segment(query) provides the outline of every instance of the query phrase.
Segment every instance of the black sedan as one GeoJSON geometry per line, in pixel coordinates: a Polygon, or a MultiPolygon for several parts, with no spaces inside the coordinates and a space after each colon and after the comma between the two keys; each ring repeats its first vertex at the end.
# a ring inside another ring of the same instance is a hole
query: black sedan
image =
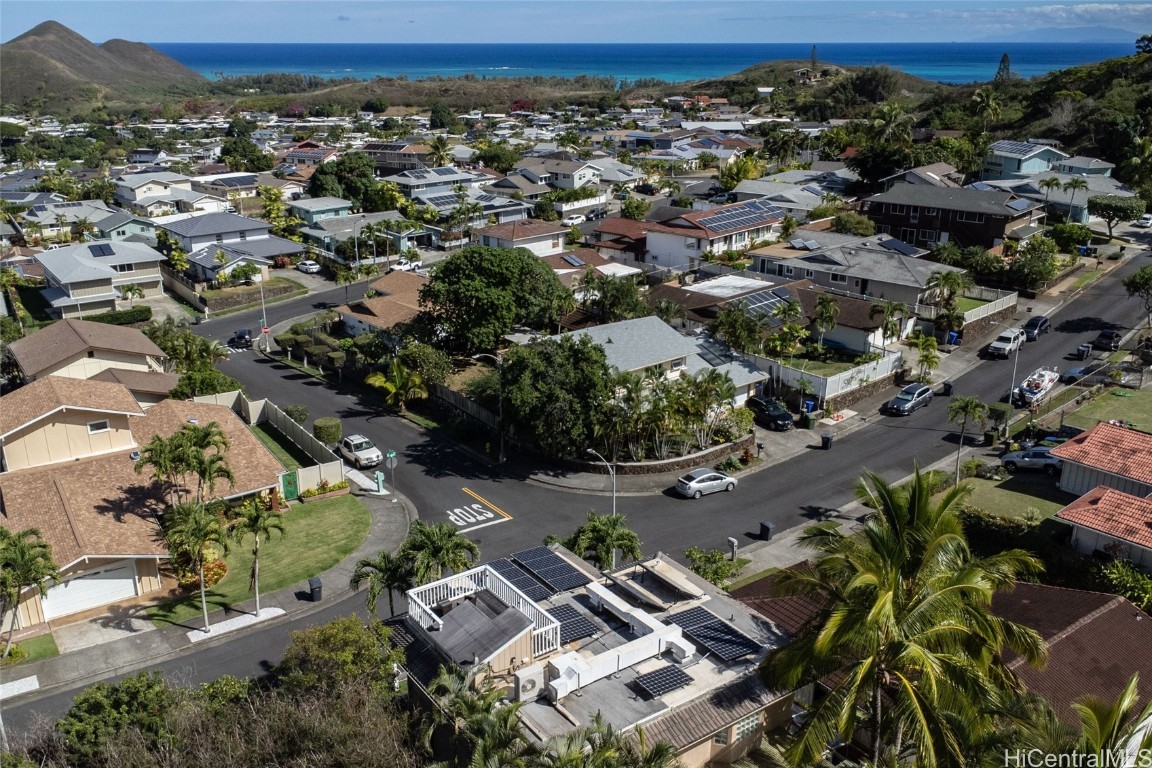
{"type": "Polygon", "coordinates": [[[777,400],[759,396],[749,397],[745,405],[753,411],[756,422],[765,427],[777,431],[786,431],[794,427],[794,420],[792,414],[777,400]]]}
{"type": "Polygon", "coordinates": [[[1037,315],[1030,318],[1023,327],[1027,341],[1036,341],[1040,335],[1050,332],[1051,328],[1051,321],[1045,315],[1037,315]]]}

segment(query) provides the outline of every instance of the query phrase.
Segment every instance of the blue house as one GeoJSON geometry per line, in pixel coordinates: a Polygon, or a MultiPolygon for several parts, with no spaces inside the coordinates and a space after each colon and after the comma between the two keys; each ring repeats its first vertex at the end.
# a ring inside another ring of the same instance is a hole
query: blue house
{"type": "Polygon", "coordinates": [[[350,201],[334,197],[321,197],[296,200],[288,204],[288,207],[294,215],[302,220],[306,226],[313,226],[318,222],[330,218],[345,217],[351,215],[352,205],[350,201]]]}
{"type": "Polygon", "coordinates": [[[1021,178],[1050,170],[1052,166],[1070,157],[1066,154],[1049,145],[1007,140],[1001,140],[990,145],[985,158],[981,174],[983,180],[996,180],[1021,178]]]}

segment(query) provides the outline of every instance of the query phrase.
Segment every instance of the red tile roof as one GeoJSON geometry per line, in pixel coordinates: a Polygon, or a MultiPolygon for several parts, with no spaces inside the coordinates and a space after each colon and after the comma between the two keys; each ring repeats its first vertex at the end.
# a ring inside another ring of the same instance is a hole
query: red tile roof
{"type": "Polygon", "coordinates": [[[654,228],[654,224],[651,222],[628,219],[620,217],[609,217],[600,221],[595,228],[595,232],[627,237],[633,240],[637,240],[646,237],[647,233],[654,228]]]}
{"type": "Polygon", "coordinates": [[[1136,430],[1119,427],[1106,423],[1101,424],[1071,439],[1051,451],[1052,455],[1066,461],[1074,462],[1091,468],[1132,479],[1142,483],[1152,484],[1152,435],[1136,430]]]}
{"type": "Polygon", "coordinates": [[[1141,498],[1104,486],[1098,486],[1058,512],[1057,517],[1066,521],[1145,548],[1152,549],[1152,499],[1141,498]]]}

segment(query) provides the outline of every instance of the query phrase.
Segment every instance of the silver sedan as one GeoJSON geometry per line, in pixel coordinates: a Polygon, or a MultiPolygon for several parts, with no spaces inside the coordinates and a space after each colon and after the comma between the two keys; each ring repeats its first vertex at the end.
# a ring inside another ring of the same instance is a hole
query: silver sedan
{"type": "Polygon", "coordinates": [[[703,468],[694,470],[683,476],[677,481],[676,488],[677,492],[686,497],[699,498],[703,495],[720,491],[731,491],[737,486],[737,479],[731,476],[713,469],[703,468]]]}

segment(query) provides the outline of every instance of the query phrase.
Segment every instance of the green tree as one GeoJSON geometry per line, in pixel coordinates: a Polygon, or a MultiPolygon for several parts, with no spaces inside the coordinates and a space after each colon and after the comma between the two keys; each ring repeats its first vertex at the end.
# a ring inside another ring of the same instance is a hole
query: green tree
{"type": "Polygon", "coordinates": [[[1122,221],[1132,221],[1139,218],[1145,212],[1146,204],[1142,199],[1136,196],[1127,197],[1116,195],[1097,195],[1088,198],[1087,207],[1089,214],[1102,219],[1106,222],[1110,239],[1113,234],[1113,229],[1116,224],[1122,221]]]}
{"type": "Polygon", "coordinates": [[[993,122],[998,121],[1002,113],[1002,104],[994,91],[989,88],[980,88],[972,95],[972,102],[977,115],[981,117],[983,133],[987,133],[989,121],[993,122]]]}
{"type": "Polygon", "coordinates": [[[1149,328],[1152,328],[1152,266],[1144,266],[1121,281],[1130,298],[1139,298],[1143,303],[1149,328]]]}
{"type": "Polygon", "coordinates": [[[742,566],[736,561],[732,560],[726,552],[720,549],[704,550],[694,546],[686,550],[685,555],[691,570],[702,578],[722,588],[727,588],[731,581],[739,576],[742,566]]]}
{"type": "Polygon", "coordinates": [[[749,312],[747,302],[737,301],[724,304],[708,327],[712,334],[723,341],[734,350],[742,354],[759,350],[763,343],[766,317],[762,311],[755,314],[749,312]]]}
{"type": "Polygon", "coordinates": [[[1062,185],[1058,177],[1049,177],[1038,182],[1038,186],[1040,190],[1044,191],[1045,195],[1045,206],[1047,205],[1050,193],[1054,190],[1058,190],[1062,189],[1062,185]]]}
{"type": "Polygon", "coordinates": [[[763,669],[769,687],[792,689],[818,679],[831,680],[831,690],[812,709],[789,751],[790,764],[814,764],[836,738],[848,740],[863,726],[870,736],[872,765],[878,765],[885,746],[900,754],[913,745],[919,765],[963,764],[969,724],[1005,694],[1021,690],[1021,685],[1002,660],[1001,651],[1007,647],[1035,665],[1044,659],[1043,642],[1034,631],[993,615],[988,606],[994,593],[1011,588],[1017,580],[1040,572],[1040,563],[1022,550],[1011,550],[983,558],[973,556],[955,512],[971,492],[966,486],[955,486],[934,503],[932,483],[917,469],[911,481],[898,489],[871,472],[860,483],[858,494],[875,511],[858,535],[848,535],[827,524],[808,528],[800,543],[817,554],[811,570],[790,570],[777,577],[778,593],[807,596],[822,607],[816,619],[795,641],[770,655],[763,669]]]}
{"type": "Polygon", "coordinates": [[[412,525],[408,535],[401,547],[399,555],[411,562],[415,584],[425,584],[442,579],[446,571],[458,573],[471,568],[480,555],[479,547],[450,523],[429,523],[417,519],[412,525]]]}
{"type": "Polygon", "coordinates": [[[1088,696],[1071,705],[1080,717],[1082,736],[1079,752],[1084,755],[1095,757],[1099,765],[1110,759],[1115,760],[1118,752],[1126,753],[1131,760],[1136,755],[1147,755],[1152,749],[1152,730],[1147,725],[1152,722],[1152,701],[1139,712],[1139,675],[1133,675],[1115,702],[1106,702],[1094,696],[1088,696]]]}
{"type": "Polygon", "coordinates": [[[176,387],[171,390],[169,396],[175,399],[190,399],[196,397],[242,390],[242,386],[239,381],[216,370],[211,368],[187,371],[181,375],[176,387]]]}
{"type": "Polygon", "coordinates": [[[948,410],[949,422],[955,424],[959,422],[960,426],[955,473],[955,483],[960,484],[961,458],[966,430],[969,422],[978,423],[982,430],[988,421],[988,406],[975,396],[954,396],[949,403],[948,410]]]}
{"type": "Polygon", "coordinates": [[[261,216],[270,226],[270,233],[276,236],[298,242],[302,241],[297,228],[304,223],[302,219],[289,215],[284,199],[282,190],[273,186],[260,186],[257,190],[257,195],[262,204],[261,216]]]}
{"type": "Polygon", "coordinates": [[[159,672],[142,671],[115,683],[97,683],[81,691],[75,698],[66,715],[56,723],[55,730],[62,738],[69,756],[78,765],[99,765],[107,745],[123,734],[134,732],[150,747],[171,746],[171,717],[179,700],[159,672]]]}
{"type": "Polygon", "coordinates": [[[626,518],[619,514],[598,515],[593,511],[589,511],[586,521],[575,533],[573,551],[583,557],[590,554],[592,559],[602,570],[615,568],[617,549],[628,560],[638,560],[642,557],[641,543],[638,535],[626,526],[626,518]]]}
{"type": "Polygon", "coordinates": [[[1057,246],[1052,239],[1042,236],[1033,236],[1025,241],[1017,250],[1010,269],[1011,276],[1021,288],[1032,289],[1056,276],[1060,269],[1057,246]]]}
{"type": "Polygon", "coordinates": [[[424,343],[418,342],[411,342],[401,349],[397,356],[398,360],[406,367],[418,374],[426,385],[439,384],[444,384],[453,370],[451,358],[444,352],[424,343]]]}
{"type": "Polygon", "coordinates": [[[446,137],[442,135],[435,135],[428,143],[428,156],[431,167],[450,167],[454,165],[450,151],[451,147],[446,137]]]}
{"type": "Polygon", "coordinates": [[[382,593],[387,594],[390,618],[395,616],[393,592],[404,593],[413,586],[414,575],[411,561],[399,555],[393,555],[385,551],[380,551],[375,558],[364,558],[357,561],[348,586],[354,591],[359,591],[361,586],[367,585],[366,606],[368,613],[375,616],[378,598],[382,593]]]}
{"type": "Polygon", "coordinates": [[[429,392],[419,372],[405,366],[399,359],[394,357],[389,363],[387,372],[375,371],[365,378],[365,384],[385,390],[385,403],[402,413],[406,412],[407,401],[427,398],[429,392]]]}
{"type": "Polygon", "coordinates": [[[741,181],[760,178],[764,172],[764,165],[754,155],[744,155],[730,160],[719,173],[719,182],[724,189],[729,190],[734,189],[741,181]]]}
{"type": "Polygon", "coordinates": [[[911,345],[917,351],[918,379],[923,382],[930,382],[931,374],[940,364],[937,340],[934,336],[921,333],[917,333],[911,340],[911,345]]]}
{"type": "Polygon", "coordinates": [[[274,676],[288,692],[298,696],[317,691],[332,693],[348,685],[363,685],[387,700],[392,698],[397,665],[403,662],[403,652],[392,644],[390,629],[378,620],[366,624],[357,615],[348,615],[322,625],[291,633],[291,640],[280,663],[274,670],[274,676]]]}
{"type": "Polygon", "coordinates": [[[442,103],[436,102],[431,106],[430,113],[429,127],[433,130],[451,129],[455,128],[457,124],[457,120],[455,115],[449,107],[442,103]]]}
{"type": "Polygon", "coordinates": [[[974,280],[967,272],[956,270],[933,271],[926,282],[925,288],[934,291],[937,305],[941,307],[954,305],[957,299],[974,286],[974,280]]]}
{"type": "Polygon", "coordinates": [[[250,589],[255,595],[255,612],[258,617],[260,613],[260,593],[259,588],[260,566],[260,545],[262,540],[266,543],[271,541],[273,532],[283,536],[286,532],[281,515],[268,504],[259,499],[249,499],[234,511],[235,517],[231,524],[231,532],[236,541],[242,544],[247,537],[252,536],[252,553],[253,559],[250,575],[250,589]]]}
{"type": "Polygon", "coordinates": [[[352,202],[354,208],[364,210],[366,205],[375,198],[378,183],[375,177],[375,160],[364,152],[349,152],[344,154],[335,161],[321,164],[312,175],[309,184],[309,192],[314,197],[332,196],[346,199],[352,202]]]}
{"type": "Polygon", "coordinates": [[[621,320],[645,316],[651,312],[643,299],[637,279],[629,276],[616,276],[604,274],[593,268],[589,267],[580,278],[581,307],[591,311],[604,322],[615,322],[621,320]]]}
{"type": "MultiPolygon", "coordinates": [[[[51,546],[43,540],[39,529],[31,528],[12,533],[6,528],[0,525],[0,618],[10,611],[15,612],[23,592],[28,589],[36,589],[43,598],[46,594],[46,582],[59,579],[59,572],[52,558],[51,546]]],[[[9,627],[2,658],[7,658],[11,651],[14,630],[17,623],[14,616],[9,627]]]]}
{"type": "Polygon", "coordinates": [[[643,199],[635,197],[630,197],[621,203],[620,214],[622,218],[633,220],[643,220],[644,216],[648,213],[651,207],[650,203],[643,199]]]}
{"type": "Polygon", "coordinates": [[[170,549],[175,555],[186,557],[196,569],[199,577],[199,587],[205,633],[210,631],[204,574],[208,548],[217,546],[224,551],[228,551],[229,537],[218,515],[202,501],[174,505],[167,509],[162,516],[162,528],[170,549]]]}
{"type": "Polygon", "coordinates": [[[1141,186],[1152,183],[1152,138],[1145,136],[1134,143],[1129,151],[1127,159],[1121,164],[1127,178],[1131,181],[1133,186],[1141,186]]]}
{"type": "Polygon", "coordinates": [[[1005,85],[1010,81],[1013,76],[1011,70],[1010,55],[1006,52],[1003,53],[996,73],[993,80],[994,85],[999,86],[1005,85]]]}
{"type": "Polygon", "coordinates": [[[835,328],[840,310],[840,305],[836,297],[830,294],[822,293],[817,297],[813,313],[812,323],[818,334],[818,344],[822,347],[825,334],[835,328]]]}
{"type": "Polygon", "coordinates": [[[902,105],[895,103],[886,103],[877,106],[872,112],[870,118],[870,131],[872,140],[877,144],[888,146],[909,147],[912,142],[912,127],[914,120],[913,116],[908,113],[902,105]]]}
{"type": "Polygon", "coordinates": [[[125,298],[129,299],[130,309],[134,304],[135,298],[144,298],[145,292],[141,286],[131,283],[120,286],[120,294],[122,299],[125,298]]]}
{"type": "Polygon", "coordinates": [[[898,339],[901,334],[904,320],[908,313],[908,308],[903,304],[890,300],[882,300],[871,305],[868,318],[872,319],[879,315],[881,316],[881,333],[885,346],[892,340],[898,339]]]}
{"type": "Polygon", "coordinates": [[[875,234],[875,224],[871,219],[864,215],[854,211],[842,211],[835,214],[830,228],[834,232],[855,235],[861,237],[867,237],[875,234]]]}
{"type": "Polygon", "coordinates": [[[575,308],[575,300],[550,267],[529,251],[522,249],[500,249],[469,245],[438,264],[432,280],[420,290],[421,307],[430,315],[431,324],[441,330],[446,346],[468,353],[494,349],[502,337],[519,325],[547,329],[575,308]]]}

